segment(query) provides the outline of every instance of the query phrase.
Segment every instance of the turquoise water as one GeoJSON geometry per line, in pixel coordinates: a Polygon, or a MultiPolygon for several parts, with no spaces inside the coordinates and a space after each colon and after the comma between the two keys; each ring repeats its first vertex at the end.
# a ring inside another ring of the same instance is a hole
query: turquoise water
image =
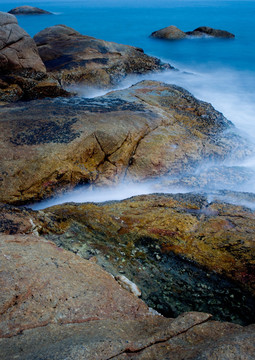
{"type": "MultiPolygon", "coordinates": [[[[37,6],[54,13],[54,15],[32,16],[18,16],[18,23],[32,36],[46,27],[58,24],[65,24],[77,30],[83,34],[106,40],[135,46],[143,48],[146,53],[158,57],[183,71],[192,72],[193,76],[181,72],[177,73],[168,72],[161,74],[148,75],[147,78],[178,84],[189,90],[197,97],[210,103],[236,125],[238,129],[251,138],[255,146],[255,19],[255,1],[197,0],[112,0],[87,0],[24,1],[13,1],[1,0],[0,11],[7,11],[14,7],[26,4],[37,6]],[[170,25],[175,25],[184,31],[192,30],[199,26],[205,25],[229,31],[235,34],[237,38],[228,40],[210,38],[175,41],[153,39],[149,37],[152,32],[170,25]]],[[[141,80],[140,76],[126,81],[120,86],[124,87],[141,80]]],[[[255,158],[250,158],[243,164],[255,170],[255,158]]],[[[254,186],[246,190],[255,191],[255,178],[254,186]]],[[[100,94],[95,91],[94,95],[100,94]]]]}

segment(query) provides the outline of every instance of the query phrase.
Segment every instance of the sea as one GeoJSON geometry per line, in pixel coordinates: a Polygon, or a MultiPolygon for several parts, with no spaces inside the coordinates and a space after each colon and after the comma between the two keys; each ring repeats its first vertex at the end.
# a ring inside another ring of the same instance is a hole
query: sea
{"type": "MultiPolygon", "coordinates": [[[[73,28],[83,34],[106,40],[143,48],[145,53],[155,56],[181,70],[180,72],[168,72],[147,75],[142,77],[132,77],[120,84],[119,88],[127,87],[145,78],[157,80],[179,85],[190,91],[197,98],[209,102],[226,117],[233,122],[242,135],[250,139],[255,148],[255,1],[251,0],[202,0],[66,0],[14,1],[0,0],[0,11],[8,11],[16,6],[27,5],[36,6],[51,12],[55,15],[27,16],[18,16],[19,25],[23,28],[32,36],[44,28],[58,24],[64,24],[73,28]],[[177,41],[170,41],[155,39],[148,37],[152,32],[170,25],[174,25],[184,31],[193,30],[200,26],[209,26],[214,28],[226,30],[235,34],[235,39],[196,38],[177,41]]],[[[58,202],[73,201],[101,201],[119,199],[143,193],[156,192],[150,185],[138,184],[131,186],[123,184],[118,188],[90,192],[85,189],[80,189],[78,195],[76,192],[42,204],[37,208],[48,206],[58,202]]],[[[246,167],[255,171],[255,158],[252,157],[236,165],[246,167]]],[[[255,193],[255,176],[244,189],[236,189],[255,193]]],[[[102,91],[94,89],[89,97],[101,95],[102,91]]],[[[81,90],[81,96],[88,96],[87,89],[81,90]]]]}

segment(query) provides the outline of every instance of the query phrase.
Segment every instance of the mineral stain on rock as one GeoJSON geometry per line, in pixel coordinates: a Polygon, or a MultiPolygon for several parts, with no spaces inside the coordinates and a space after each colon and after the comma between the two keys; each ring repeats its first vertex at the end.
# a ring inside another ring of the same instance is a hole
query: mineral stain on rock
{"type": "Polygon", "coordinates": [[[24,130],[18,133],[14,136],[10,138],[10,142],[15,145],[21,146],[28,145],[34,145],[50,143],[68,143],[79,137],[79,133],[72,130],[72,125],[78,120],[74,118],[64,122],[50,121],[38,122],[31,127],[25,121],[20,125],[24,130]]]}

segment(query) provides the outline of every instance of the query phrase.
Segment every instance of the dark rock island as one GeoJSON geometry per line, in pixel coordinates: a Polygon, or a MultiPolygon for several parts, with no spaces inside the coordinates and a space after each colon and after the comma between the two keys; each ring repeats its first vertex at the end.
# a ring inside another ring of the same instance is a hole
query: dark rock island
{"type": "Polygon", "coordinates": [[[40,15],[44,14],[48,15],[52,14],[52,13],[45,10],[39,8],[26,5],[25,6],[21,6],[11,9],[8,13],[15,15],[40,15]]]}
{"type": "Polygon", "coordinates": [[[193,37],[205,37],[226,38],[233,38],[236,36],[235,35],[227,31],[223,30],[214,29],[210,27],[204,26],[199,27],[192,31],[184,32],[173,25],[170,26],[151,33],[151,37],[159,38],[163,39],[176,40],[193,37]]]}

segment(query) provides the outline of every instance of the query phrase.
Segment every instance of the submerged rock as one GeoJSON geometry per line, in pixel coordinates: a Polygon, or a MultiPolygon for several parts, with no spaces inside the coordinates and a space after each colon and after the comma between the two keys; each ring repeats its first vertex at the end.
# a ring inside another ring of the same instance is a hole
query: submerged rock
{"type": "Polygon", "coordinates": [[[15,15],[35,15],[48,14],[52,14],[52,13],[45,10],[39,8],[26,5],[25,6],[21,6],[11,9],[8,13],[15,15]]]}
{"type": "Polygon", "coordinates": [[[48,72],[52,74],[60,81],[62,85],[79,84],[83,84],[101,87],[108,87],[116,84],[125,77],[130,74],[141,74],[153,71],[160,71],[168,69],[174,69],[170,65],[161,63],[159,59],[144,54],[142,49],[97,39],[92,37],[83,35],[71,28],[64,25],[58,25],[44,29],[34,36],[40,55],[46,66],[48,72]]]}
{"type": "Polygon", "coordinates": [[[192,37],[204,37],[206,36],[218,38],[233,38],[236,36],[235,35],[229,32],[224,30],[220,30],[205,26],[203,26],[199,27],[192,31],[184,32],[173,25],[167,27],[154,32],[151,35],[151,37],[159,38],[164,39],[175,40],[187,38],[192,37]]]}
{"type": "Polygon", "coordinates": [[[107,95],[93,99],[84,99],[78,98],[68,99],[45,100],[4,107],[0,109],[1,119],[4,130],[0,135],[1,180],[0,185],[0,198],[2,202],[19,204],[37,200],[52,196],[54,192],[67,190],[79,184],[90,183],[101,185],[119,184],[122,180],[143,181],[165,175],[173,176],[191,172],[204,161],[220,161],[227,158],[242,159],[251,153],[248,143],[236,134],[233,125],[209,104],[196,99],[189,93],[180,87],[152,81],[144,81],[125,90],[112,92],[107,95]]]}

